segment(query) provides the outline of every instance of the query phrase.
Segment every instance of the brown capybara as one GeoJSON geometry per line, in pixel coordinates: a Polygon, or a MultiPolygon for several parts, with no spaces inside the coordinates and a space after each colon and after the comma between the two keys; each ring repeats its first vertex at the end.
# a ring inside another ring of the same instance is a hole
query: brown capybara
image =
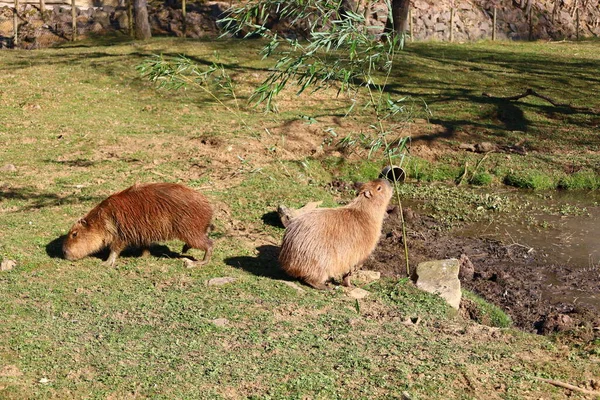
{"type": "Polygon", "coordinates": [[[206,264],[210,259],[212,251],[212,241],[207,237],[212,215],[212,209],[205,196],[183,185],[168,183],[153,183],[151,184],[137,184],[108,197],[72,226],[63,244],[64,257],[69,260],[77,260],[97,252],[107,247],[111,250],[105,265],[113,266],[121,251],[130,246],[143,248],[145,255],[149,253],[148,248],[151,243],[179,239],[185,243],[182,252],[184,253],[191,248],[205,250],[204,259],[197,264],[206,264]]]}
{"type": "Polygon", "coordinates": [[[329,279],[342,277],[344,286],[350,286],[350,274],[354,268],[359,269],[375,248],[380,237],[383,220],[392,194],[392,188],[387,180],[379,179],[364,184],[360,187],[358,196],[350,203],[344,207],[324,209],[316,209],[292,219],[286,229],[279,257],[280,265],[290,276],[301,279],[316,289],[327,289],[326,283],[329,279]]]}

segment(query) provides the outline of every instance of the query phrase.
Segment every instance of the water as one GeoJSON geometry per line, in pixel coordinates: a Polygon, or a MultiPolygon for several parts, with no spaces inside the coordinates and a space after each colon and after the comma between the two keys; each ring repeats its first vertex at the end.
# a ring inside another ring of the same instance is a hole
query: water
{"type": "MultiPolygon", "coordinates": [[[[522,246],[534,253],[537,259],[572,270],[579,270],[584,280],[586,271],[597,276],[600,269],[600,192],[566,192],[536,193],[517,191],[510,194],[514,201],[520,201],[531,204],[526,208],[531,210],[510,215],[504,215],[468,226],[460,234],[468,236],[487,237],[499,240],[508,245],[522,246]]],[[[574,287],[568,290],[555,290],[554,288],[560,281],[553,273],[549,272],[543,277],[543,285],[546,289],[542,294],[543,298],[550,299],[554,302],[585,303],[600,311],[600,286],[593,290],[582,291],[574,287]]]]}

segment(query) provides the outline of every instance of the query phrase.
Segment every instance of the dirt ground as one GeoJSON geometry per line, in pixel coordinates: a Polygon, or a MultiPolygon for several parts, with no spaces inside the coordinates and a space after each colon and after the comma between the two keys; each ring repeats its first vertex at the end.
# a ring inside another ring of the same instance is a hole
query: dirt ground
{"type": "MultiPolygon", "coordinates": [[[[559,264],[549,264],[538,259],[525,248],[517,245],[507,245],[487,238],[459,237],[450,232],[441,232],[436,229],[436,222],[433,218],[420,215],[408,208],[404,212],[407,228],[410,268],[414,271],[418,263],[428,260],[437,259],[468,257],[473,267],[472,278],[469,272],[461,280],[462,286],[476,293],[488,301],[500,307],[511,316],[515,325],[525,331],[546,334],[562,331],[571,338],[588,342],[600,336],[600,315],[590,307],[573,301],[560,301],[560,294],[576,290],[585,293],[596,293],[600,287],[600,269],[571,269],[559,264]],[[546,278],[550,272],[555,278],[551,290],[547,287],[546,278]]],[[[384,223],[383,234],[378,247],[363,268],[379,271],[386,277],[406,277],[399,212],[394,209],[384,223]]]]}

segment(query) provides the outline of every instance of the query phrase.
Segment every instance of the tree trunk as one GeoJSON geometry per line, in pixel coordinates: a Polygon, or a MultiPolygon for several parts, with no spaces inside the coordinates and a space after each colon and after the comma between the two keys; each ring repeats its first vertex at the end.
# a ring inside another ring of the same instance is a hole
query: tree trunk
{"type": "Polygon", "coordinates": [[[392,0],[391,5],[392,9],[393,25],[394,30],[397,35],[401,35],[405,33],[407,29],[408,21],[408,17],[410,5],[410,0],[392,0]]]}
{"type": "Polygon", "coordinates": [[[135,39],[145,40],[150,38],[151,36],[150,24],[149,23],[147,5],[147,0],[134,0],[134,5],[135,21],[134,25],[135,31],[135,39]]]}

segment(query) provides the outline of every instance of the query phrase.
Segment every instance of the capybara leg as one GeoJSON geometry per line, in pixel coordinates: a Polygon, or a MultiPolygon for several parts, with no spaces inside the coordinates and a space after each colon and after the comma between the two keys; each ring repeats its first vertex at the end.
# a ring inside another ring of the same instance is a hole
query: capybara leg
{"type": "Polygon", "coordinates": [[[108,258],[104,263],[105,266],[113,267],[116,261],[116,260],[123,249],[125,247],[113,244],[110,248],[110,254],[108,258]]]}
{"type": "Polygon", "coordinates": [[[321,290],[330,290],[330,288],[322,282],[316,280],[310,279],[305,279],[305,282],[309,285],[316,289],[321,290]]]}
{"type": "Polygon", "coordinates": [[[141,257],[147,257],[151,255],[151,253],[149,247],[144,247],[143,246],[142,251],[141,257]]]}
{"type": "Polygon", "coordinates": [[[194,248],[200,249],[205,251],[204,258],[200,261],[195,262],[195,265],[201,266],[207,264],[210,260],[212,253],[212,249],[213,245],[212,240],[205,236],[202,240],[195,242],[185,243],[182,249],[182,253],[186,253],[189,249],[194,248]]]}
{"type": "Polygon", "coordinates": [[[208,263],[209,262],[212,255],[212,241],[210,245],[206,250],[203,258],[199,263],[199,265],[204,265],[208,263]]]}
{"type": "Polygon", "coordinates": [[[348,273],[344,275],[342,281],[342,285],[346,287],[352,287],[351,281],[350,280],[351,272],[348,272],[348,273]]]}
{"type": "Polygon", "coordinates": [[[108,267],[113,267],[120,253],[120,251],[111,250],[110,254],[108,258],[103,264],[108,267]]]}

